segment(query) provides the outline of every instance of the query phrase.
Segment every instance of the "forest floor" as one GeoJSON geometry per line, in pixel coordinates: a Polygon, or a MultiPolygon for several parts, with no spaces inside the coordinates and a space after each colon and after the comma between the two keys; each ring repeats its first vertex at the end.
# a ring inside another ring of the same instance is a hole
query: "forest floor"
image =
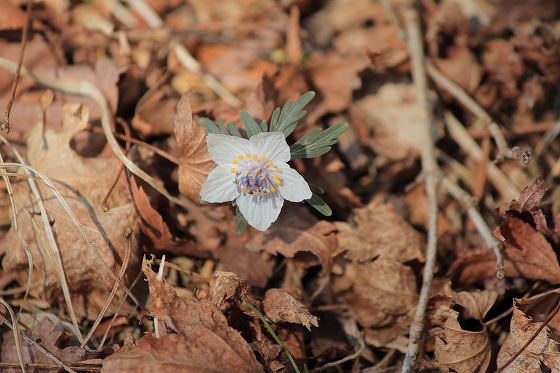
{"type": "Polygon", "coordinates": [[[392,372],[431,371],[454,372],[560,372],[560,291],[560,212],[560,121],[560,2],[553,0],[427,0],[409,4],[408,0],[126,0],[54,1],[0,0],[0,104],[9,117],[1,129],[0,280],[2,328],[0,370],[8,372],[392,372]],[[249,197],[206,178],[223,163],[222,152],[257,148],[257,139],[267,139],[259,149],[277,164],[260,168],[285,175],[263,195],[265,201],[285,201],[277,221],[268,202],[242,207],[249,197]],[[205,203],[199,195],[230,194],[223,202],[236,198],[240,210],[228,203],[205,203]],[[288,144],[291,148],[291,166],[312,186],[286,178],[288,144]],[[288,137],[258,134],[277,129],[288,137]],[[285,160],[273,152],[283,148],[285,160]]]}

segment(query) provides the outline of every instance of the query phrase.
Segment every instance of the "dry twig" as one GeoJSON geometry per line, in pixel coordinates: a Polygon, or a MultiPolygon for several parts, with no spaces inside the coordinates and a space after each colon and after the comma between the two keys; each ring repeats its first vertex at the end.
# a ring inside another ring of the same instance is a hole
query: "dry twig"
{"type": "Polygon", "coordinates": [[[422,38],[420,30],[418,13],[411,0],[405,4],[404,17],[406,26],[408,47],[412,64],[412,75],[416,88],[416,98],[421,110],[420,118],[418,125],[422,127],[421,133],[423,134],[421,155],[423,172],[425,177],[426,191],[428,199],[429,219],[426,260],[421,290],[413,324],[411,324],[408,349],[401,372],[406,373],[412,371],[418,350],[421,337],[424,327],[424,317],[430,293],[431,285],[433,278],[437,252],[437,220],[438,214],[437,195],[438,169],[432,136],[432,116],[427,95],[427,85],[422,38]]]}

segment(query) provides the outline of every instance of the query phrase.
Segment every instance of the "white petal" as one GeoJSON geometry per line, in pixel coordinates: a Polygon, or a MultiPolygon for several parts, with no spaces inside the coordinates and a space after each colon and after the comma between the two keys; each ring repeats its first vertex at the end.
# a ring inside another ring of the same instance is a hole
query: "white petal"
{"type": "Polygon", "coordinates": [[[281,183],[277,188],[284,199],[293,202],[299,202],[311,198],[312,193],[308,184],[302,176],[296,171],[292,169],[285,163],[281,163],[276,165],[280,170],[279,174],[281,183]]]}
{"type": "Polygon", "coordinates": [[[290,149],[286,141],[283,133],[279,132],[265,132],[252,136],[249,140],[253,155],[256,154],[260,157],[263,156],[268,160],[274,162],[286,162],[290,160],[290,149]]]}
{"type": "Polygon", "coordinates": [[[213,161],[219,164],[231,163],[234,158],[236,158],[240,155],[244,155],[251,152],[248,140],[234,136],[230,136],[218,134],[207,134],[206,141],[208,146],[208,150],[213,161]]]}
{"type": "Polygon", "coordinates": [[[284,200],[278,193],[270,193],[261,201],[259,201],[258,197],[250,195],[244,196],[242,195],[238,197],[236,201],[242,214],[250,225],[261,231],[265,231],[278,217],[282,207],[284,200]]]}
{"type": "Polygon", "coordinates": [[[234,199],[240,194],[237,190],[237,186],[234,182],[234,176],[231,172],[231,168],[235,165],[231,164],[219,165],[211,171],[200,191],[200,198],[204,201],[212,203],[218,203],[230,201],[234,199]]]}

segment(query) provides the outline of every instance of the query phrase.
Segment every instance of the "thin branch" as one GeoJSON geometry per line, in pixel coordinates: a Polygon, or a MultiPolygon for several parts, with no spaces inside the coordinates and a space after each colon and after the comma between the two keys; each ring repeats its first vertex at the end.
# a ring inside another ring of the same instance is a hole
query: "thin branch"
{"type": "Polygon", "coordinates": [[[438,214],[437,195],[438,169],[432,135],[432,115],[427,95],[428,88],[425,67],[423,44],[418,13],[411,0],[406,3],[404,10],[404,18],[406,26],[408,48],[412,65],[412,75],[416,88],[416,98],[421,110],[418,126],[422,126],[419,132],[423,135],[421,156],[423,172],[425,177],[426,191],[428,199],[429,227],[428,232],[426,262],[423,274],[423,279],[413,324],[410,328],[409,345],[403,364],[401,372],[406,373],[411,372],[418,352],[421,335],[424,329],[424,319],[434,273],[437,251],[437,240],[438,214]]]}
{"type": "Polygon", "coordinates": [[[501,244],[492,234],[490,229],[479,212],[476,208],[476,199],[471,196],[463,190],[457,185],[447,178],[442,178],[441,184],[448,192],[451,196],[463,205],[479,233],[483,238],[490,250],[494,252],[496,259],[497,276],[500,280],[504,278],[503,263],[503,258],[501,252],[501,244]]]}
{"type": "Polygon", "coordinates": [[[27,37],[31,16],[31,11],[33,3],[33,0],[28,0],[27,5],[27,11],[26,22],[23,28],[22,36],[21,49],[18,58],[17,66],[9,100],[7,104],[4,116],[4,122],[0,126],[0,131],[6,128],[6,133],[10,133],[10,123],[9,119],[11,111],[15,98],[16,91],[18,86],[23,59],[25,49],[27,42],[27,37]]]}

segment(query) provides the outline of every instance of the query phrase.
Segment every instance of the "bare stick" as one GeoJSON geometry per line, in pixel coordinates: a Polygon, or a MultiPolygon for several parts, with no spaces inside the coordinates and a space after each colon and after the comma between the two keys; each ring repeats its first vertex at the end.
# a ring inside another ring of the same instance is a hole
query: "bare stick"
{"type": "Polygon", "coordinates": [[[7,104],[4,116],[4,122],[0,126],[0,131],[6,128],[6,133],[10,133],[10,123],[9,118],[14,101],[17,88],[19,81],[24,52],[27,41],[27,37],[30,20],[31,11],[33,0],[28,0],[27,5],[27,13],[26,22],[23,28],[21,49],[18,58],[17,66],[9,100],[7,104]]]}
{"type": "Polygon", "coordinates": [[[407,373],[412,371],[418,351],[422,333],[424,329],[424,318],[432,283],[437,253],[437,230],[438,224],[437,220],[438,214],[437,195],[438,169],[432,136],[432,115],[427,96],[427,84],[422,37],[420,30],[418,13],[411,0],[405,3],[404,16],[407,35],[407,42],[412,65],[412,75],[416,88],[416,98],[421,110],[419,121],[418,125],[423,129],[419,132],[423,134],[421,158],[428,200],[429,223],[426,259],[421,290],[413,324],[411,324],[408,348],[403,364],[401,372],[407,373]]]}
{"type": "Polygon", "coordinates": [[[479,233],[483,238],[490,250],[494,252],[496,259],[497,276],[500,280],[504,278],[503,265],[503,258],[501,252],[501,244],[492,234],[490,229],[479,212],[476,208],[476,198],[472,197],[457,185],[447,178],[442,178],[441,184],[448,192],[451,196],[463,205],[479,233]]]}

